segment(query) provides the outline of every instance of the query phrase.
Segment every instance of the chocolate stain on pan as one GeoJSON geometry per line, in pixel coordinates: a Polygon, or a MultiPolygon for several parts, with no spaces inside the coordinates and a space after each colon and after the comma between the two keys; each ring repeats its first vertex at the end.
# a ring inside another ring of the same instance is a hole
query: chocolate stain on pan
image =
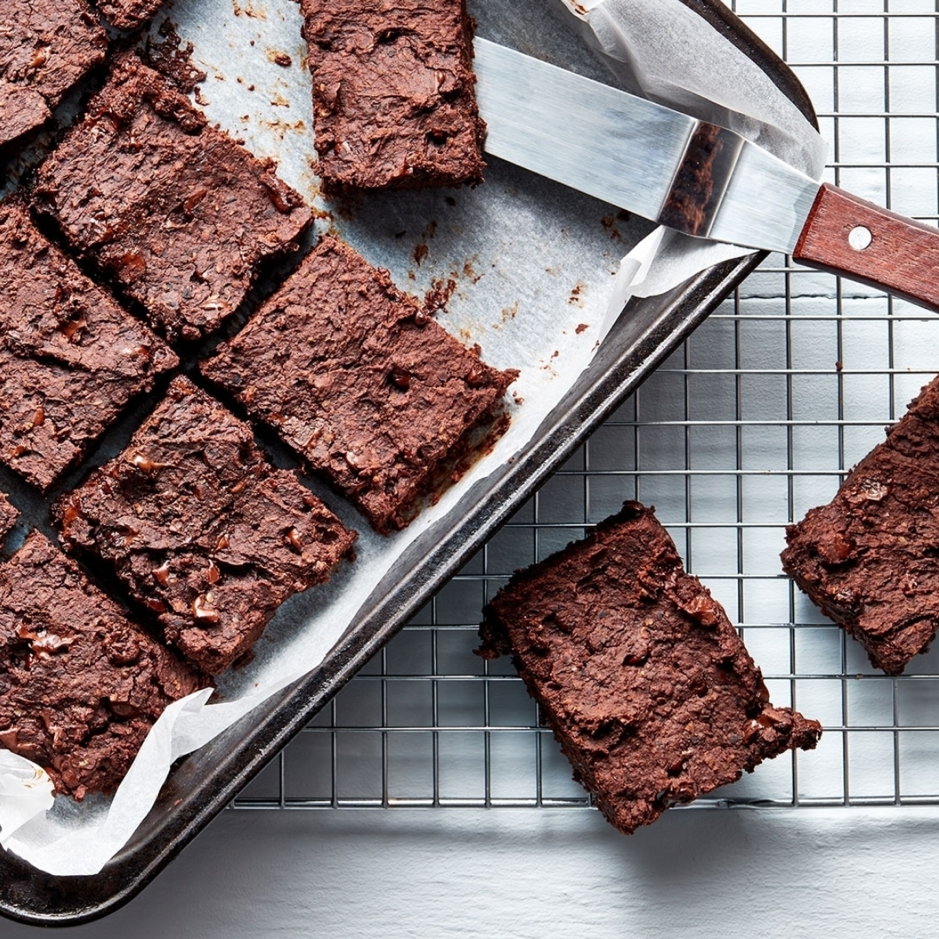
{"type": "Polygon", "coordinates": [[[445,309],[457,288],[457,280],[458,276],[455,271],[451,271],[450,276],[446,280],[442,278],[432,278],[430,288],[425,292],[422,308],[428,316],[445,309]]]}
{"type": "Polygon", "coordinates": [[[572,289],[567,302],[572,305],[577,305],[580,309],[584,308],[585,303],[583,296],[587,289],[587,284],[579,280],[572,289]]]}
{"type": "Polygon", "coordinates": [[[239,3],[238,0],[232,0],[232,5],[235,16],[244,16],[255,19],[267,20],[267,12],[263,8],[255,8],[249,3],[239,3]]]}
{"type": "MultiPolygon", "coordinates": [[[[338,217],[349,221],[353,220],[361,207],[361,199],[358,194],[350,193],[345,193],[331,201],[333,210],[338,217]]],[[[311,160],[311,169],[316,160],[311,160]]],[[[414,275],[409,275],[412,280],[414,275]]]]}
{"type": "MultiPolygon", "coordinates": [[[[282,141],[287,133],[302,133],[306,131],[307,125],[302,119],[292,122],[277,120],[262,120],[258,121],[259,126],[270,130],[278,135],[282,141]]],[[[242,119],[251,119],[246,116],[242,119]]]]}
{"type": "Polygon", "coordinates": [[[464,263],[463,268],[463,276],[469,279],[473,284],[477,284],[481,280],[484,275],[481,273],[477,273],[474,267],[474,262],[479,262],[478,254],[474,254],[469,260],[464,263]]]}
{"type": "Polygon", "coordinates": [[[616,226],[617,217],[611,214],[601,218],[601,223],[608,232],[612,241],[623,241],[622,235],[616,226]]]}
{"type": "Polygon", "coordinates": [[[292,57],[285,52],[273,49],[269,49],[266,54],[269,61],[283,68],[290,68],[293,63],[292,57]]]}
{"type": "Polygon", "coordinates": [[[428,242],[435,237],[437,226],[436,220],[431,220],[424,229],[421,235],[421,241],[413,248],[412,257],[417,267],[419,267],[429,254],[429,249],[428,242]]]}

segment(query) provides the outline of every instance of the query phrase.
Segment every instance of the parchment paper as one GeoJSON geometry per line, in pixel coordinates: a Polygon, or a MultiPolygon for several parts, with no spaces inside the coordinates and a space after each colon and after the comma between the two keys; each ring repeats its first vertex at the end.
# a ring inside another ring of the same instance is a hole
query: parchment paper
{"type": "MultiPolygon", "coordinates": [[[[713,30],[702,31],[700,16],[678,0],[557,0],[570,14],[587,43],[603,56],[612,72],[634,93],[736,131],[817,180],[821,178],[828,146],[795,106],[778,89],[762,69],[713,30]]],[[[660,295],[704,268],[747,253],[746,249],[670,233],[652,260],[646,259],[646,277],[630,293],[637,296],[660,295]]],[[[613,318],[623,289],[617,293],[607,315],[613,318]]]]}
{"type": "MultiPolygon", "coordinates": [[[[405,531],[387,539],[375,536],[352,508],[321,487],[316,491],[360,536],[357,559],[327,585],[289,600],[271,623],[250,666],[222,678],[217,703],[207,704],[209,692],[200,692],[171,706],[152,730],[133,767],[113,799],[89,797],[82,803],[51,797],[48,779],[29,762],[0,750],[0,845],[47,872],[60,875],[95,874],[126,842],[151,807],[173,761],[207,742],[260,702],[314,668],[355,620],[361,603],[415,537],[449,513],[460,514],[460,501],[474,483],[519,451],[588,364],[600,340],[633,291],[646,295],[663,292],[717,261],[743,252],[674,236],[590,198],[491,159],[486,183],[476,189],[391,193],[335,205],[323,202],[309,164],[314,152],[309,82],[298,5],[288,0],[176,0],[164,14],[195,47],[193,60],[209,74],[196,99],[210,117],[259,156],[278,159],[280,175],[324,213],[320,228],[331,227],[374,263],[388,268],[399,285],[419,295],[431,291],[449,298],[439,322],[464,341],[478,342],[491,365],[522,369],[514,390],[511,427],[490,454],[405,531]]],[[[821,165],[821,146],[812,128],[792,120],[792,106],[748,59],[690,15],[679,0],[615,0],[553,7],[558,15],[547,15],[543,0],[477,0],[469,5],[482,35],[604,81],[604,68],[570,30],[575,25],[614,67],[616,78],[670,103],[714,104],[739,128],[817,175],[821,165]]]]}

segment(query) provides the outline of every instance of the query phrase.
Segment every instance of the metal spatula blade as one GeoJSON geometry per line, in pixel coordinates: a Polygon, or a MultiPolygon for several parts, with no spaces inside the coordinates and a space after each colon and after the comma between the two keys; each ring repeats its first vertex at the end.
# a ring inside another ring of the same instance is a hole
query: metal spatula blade
{"type": "Polygon", "coordinates": [[[939,308],[939,279],[931,274],[939,263],[939,231],[895,214],[827,184],[821,184],[733,132],[594,81],[485,40],[475,40],[478,102],[488,128],[486,150],[491,154],[687,234],[745,246],[789,253],[797,260],[885,289],[932,308],[939,308]]]}
{"type": "Polygon", "coordinates": [[[479,106],[488,126],[486,149],[490,153],[640,215],[698,235],[739,244],[792,252],[820,185],[734,133],[485,40],[475,40],[479,106]],[[701,176],[699,169],[689,163],[708,159],[706,134],[713,138],[709,152],[720,150],[719,157],[710,163],[710,179],[702,179],[695,201],[708,217],[684,226],[678,216],[672,224],[660,217],[676,201],[675,186],[683,186],[685,204],[697,194],[690,190],[701,176]]]}

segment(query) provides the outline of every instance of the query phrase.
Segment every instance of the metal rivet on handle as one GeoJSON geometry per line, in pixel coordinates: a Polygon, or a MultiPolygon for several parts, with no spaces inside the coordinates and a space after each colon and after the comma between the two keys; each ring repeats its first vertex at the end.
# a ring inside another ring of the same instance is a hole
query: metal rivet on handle
{"type": "Polygon", "coordinates": [[[869,247],[873,238],[871,231],[867,228],[863,226],[857,226],[851,230],[848,236],[848,241],[851,248],[857,251],[862,251],[869,247]]]}

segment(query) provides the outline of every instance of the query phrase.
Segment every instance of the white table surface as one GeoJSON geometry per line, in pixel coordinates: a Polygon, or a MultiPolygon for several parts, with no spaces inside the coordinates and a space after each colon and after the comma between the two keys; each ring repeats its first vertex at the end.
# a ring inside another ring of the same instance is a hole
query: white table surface
{"type": "MultiPolygon", "coordinates": [[[[491,937],[501,939],[712,937],[924,937],[936,935],[937,895],[934,876],[939,855],[939,810],[930,808],[692,811],[671,812],[652,827],[625,839],[590,810],[425,810],[224,813],[142,895],[103,921],[62,930],[62,935],[100,939],[276,939],[280,937],[491,937]]],[[[33,927],[2,923],[2,939],[24,939],[38,934],[33,927]]]]}

